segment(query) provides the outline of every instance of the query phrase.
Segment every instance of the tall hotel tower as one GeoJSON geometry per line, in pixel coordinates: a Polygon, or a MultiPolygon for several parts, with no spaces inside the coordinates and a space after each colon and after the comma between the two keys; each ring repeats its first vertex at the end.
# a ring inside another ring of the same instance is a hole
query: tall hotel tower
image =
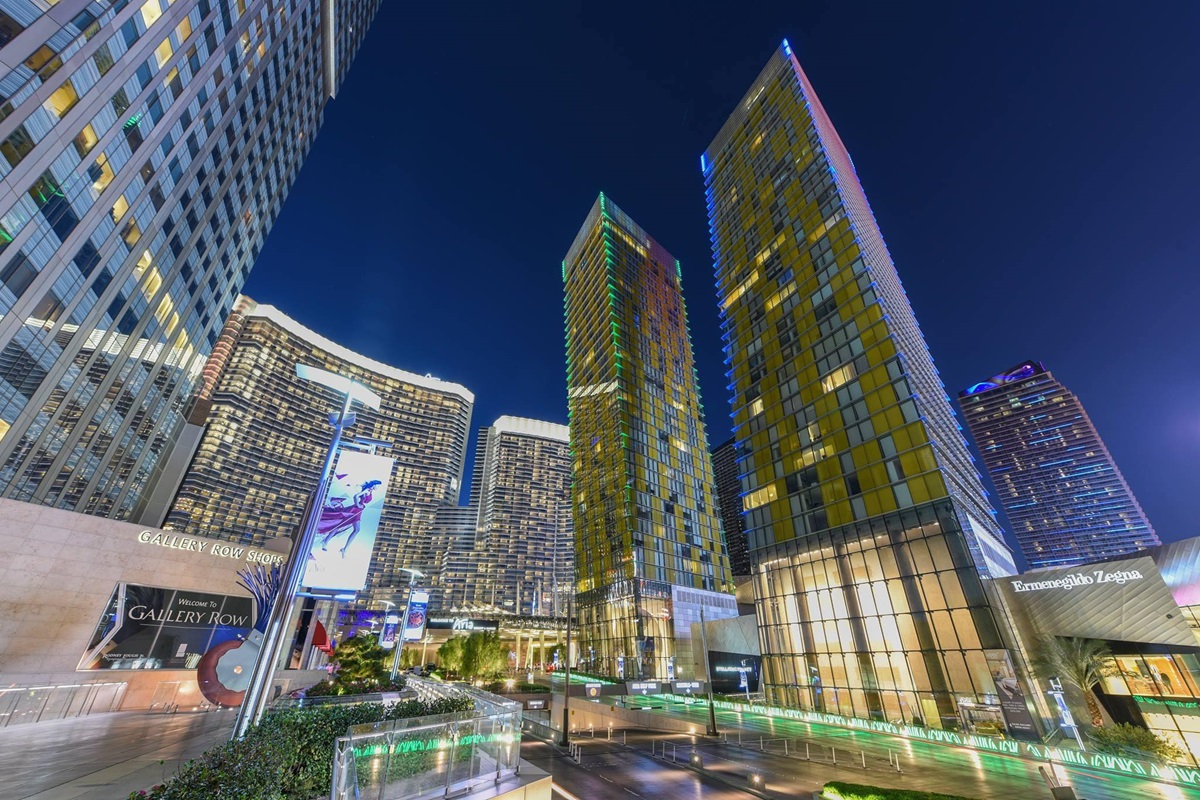
{"type": "Polygon", "coordinates": [[[577,594],[581,667],[593,673],[626,678],[694,677],[689,636],[703,606],[709,620],[737,615],[728,560],[722,540],[677,260],[601,193],[563,261],[566,323],[577,594]]]}
{"type": "MultiPolygon", "coordinates": [[[[570,461],[567,425],[502,415],[489,427],[480,429],[470,497],[472,515],[471,536],[444,536],[448,541],[440,578],[442,607],[491,607],[525,616],[566,615],[566,593],[573,583],[573,549],[570,498],[570,461]]],[[[447,519],[441,530],[452,531],[457,524],[452,515],[447,519]]]]}
{"type": "Polygon", "coordinates": [[[340,84],[380,2],[376,0],[134,0],[0,0],[0,496],[121,519],[137,518],[148,488],[157,478],[207,357],[320,127],[324,106],[340,84]]]}
{"type": "Polygon", "coordinates": [[[410,580],[399,568],[414,568],[429,574],[435,566],[429,540],[438,508],[458,503],[474,396],[460,385],[404,371],[359,355],[309,330],[275,308],[243,298],[236,305],[205,371],[205,382],[194,404],[196,411],[149,502],[147,515],[153,525],[165,514],[164,529],[259,546],[272,537],[292,535],[300,523],[308,497],[319,481],[323,457],[332,433],[327,417],[337,401],[326,388],[296,377],[295,364],[308,364],[352,378],[382,396],[380,410],[356,406],[357,421],[346,435],[392,443],[379,454],[394,458],[363,600],[392,600],[410,580]]]}
{"type": "Polygon", "coordinates": [[[959,393],[959,400],[969,429],[978,446],[1021,549],[1031,568],[1070,566],[1110,558],[1161,544],[1158,538],[1077,397],[1053,377],[1040,362],[1027,361],[959,393]]]}
{"type": "Polygon", "coordinates": [[[733,574],[738,577],[751,575],[750,555],[742,515],[741,485],[738,473],[736,443],[733,438],[712,449],[711,456],[724,538],[733,574]]]}
{"type": "Polygon", "coordinates": [[[745,524],[753,556],[766,694],[772,702],[866,718],[913,721],[948,728],[1000,721],[995,675],[1013,674],[1004,641],[984,593],[984,580],[1016,571],[942,384],[847,151],[795,57],[784,41],[701,158],[731,388],[745,524]]]}

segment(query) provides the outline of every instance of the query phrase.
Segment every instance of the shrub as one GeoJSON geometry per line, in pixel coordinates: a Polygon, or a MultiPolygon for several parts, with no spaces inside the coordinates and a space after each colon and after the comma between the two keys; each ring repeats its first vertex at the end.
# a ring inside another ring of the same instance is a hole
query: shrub
{"type": "Polygon", "coordinates": [[[1137,757],[1167,762],[1179,761],[1186,757],[1183,750],[1170,741],[1145,728],[1126,723],[1125,722],[1093,729],[1089,736],[1095,749],[1101,753],[1130,757],[1137,757]]]}
{"type": "Polygon", "coordinates": [[[529,694],[550,693],[550,688],[540,684],[522,682],[514,682],[513,688],[509,690],[507,685],[507,681],[494,681],[487,684],[483,687],[486,691],[498,694],[516,693],[521,694],[529,694]]]}
{"type": "Polygon", "coordinates": [[[830,800],[972,800],[962,796],[903,789],[887,788],[833,781],[825,784],[822,795],[830,800]]]}
{"type": "Polygon", "coordinates": [[[431,715],[469,711],[474,707],[471,699],[440,699],[430,703],[411,701],[387,705],[367,704],[286,710],[269,715],[242,739],[225,743],[211,749],[185,765],[167,782],[148,791],[130,794],[130,800],[213,800],[224,798],[243,800],[308,800],[328,794],[331,781],[334,742],[353,725],[431,715]]]}
{"type": "Polygon", "coordinates": [[[397,692],[405,688],[407,682],[402,677],[393,682],[387,678],[382,681],[342,681],[335,678],[334,680],[324,680],[305,690],[303,695],[307,698],[334,696],[358,695],[388,692],[397,692]]]}

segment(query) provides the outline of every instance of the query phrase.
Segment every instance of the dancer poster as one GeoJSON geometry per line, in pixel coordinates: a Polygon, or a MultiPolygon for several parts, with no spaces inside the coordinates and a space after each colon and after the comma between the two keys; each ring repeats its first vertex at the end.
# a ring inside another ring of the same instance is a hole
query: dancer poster
{"type": "Polygon", "coordinates": [[[357,592],[364,587],[394,459],[350,450],[340,452],[321,510],[316,533],[307,561],[303,585],[311,589],[357,592]]]}

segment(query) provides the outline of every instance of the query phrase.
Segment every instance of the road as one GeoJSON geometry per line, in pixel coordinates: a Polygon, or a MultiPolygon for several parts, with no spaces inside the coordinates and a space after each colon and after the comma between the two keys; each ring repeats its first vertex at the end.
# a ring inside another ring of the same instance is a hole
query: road
{"type": "Polygon", "coordinates": [[[555,786],[566,791],[556,791],[554,800],[598,800],[610,798],[668,800],[745,800],[751,795],[684,768],[672,766],[653,759],[646,748],[644,752],[601,740],[584,740],[582,763],[578,764],[566,754],[547,744],[527,738],[522,745],[522,759],[552,774],[555,786]]]}

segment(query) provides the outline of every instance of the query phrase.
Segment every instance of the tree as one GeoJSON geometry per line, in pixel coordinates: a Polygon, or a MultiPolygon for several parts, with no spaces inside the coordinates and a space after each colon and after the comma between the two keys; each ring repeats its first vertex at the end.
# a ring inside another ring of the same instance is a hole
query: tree
{"type": "Polygon", "coordinates": [[[495,677],[504,673],[508,665],[507,651],[501,645],[498,632],[486,633],[473,633],[464,640],[463,649],[464,653],[462,673],[470,677],[483,678],[495,677]]]}
{"type": "Polygon", "coordinates": [[[339,644],[330,658],[337,667],[336,681],[342,683],[368,681],[382,682],[390,676],[390,670],[386,659],[391,655],[379,645],[376,636],[364,632],[339,644]]]}
{"type": "Polygon", "coordinates": [[[464,638],[453,636],[438,648],[436,653],[439,665],[450,673],[464,674],[464,638]]]}
{"type": "Polygon", "coordinates": [[[1080,690],[1083,694],[1093,727],[1103,727],[1103,719],[1093,689],[1103,679],[1113,673],[1112,654],[1107,645],[1099,640],[1071,637],[1051,637],[1040,639],[1033,653],[1031,661],[1035,674],[1044,679],[1056,677],[1080,690]]]}

